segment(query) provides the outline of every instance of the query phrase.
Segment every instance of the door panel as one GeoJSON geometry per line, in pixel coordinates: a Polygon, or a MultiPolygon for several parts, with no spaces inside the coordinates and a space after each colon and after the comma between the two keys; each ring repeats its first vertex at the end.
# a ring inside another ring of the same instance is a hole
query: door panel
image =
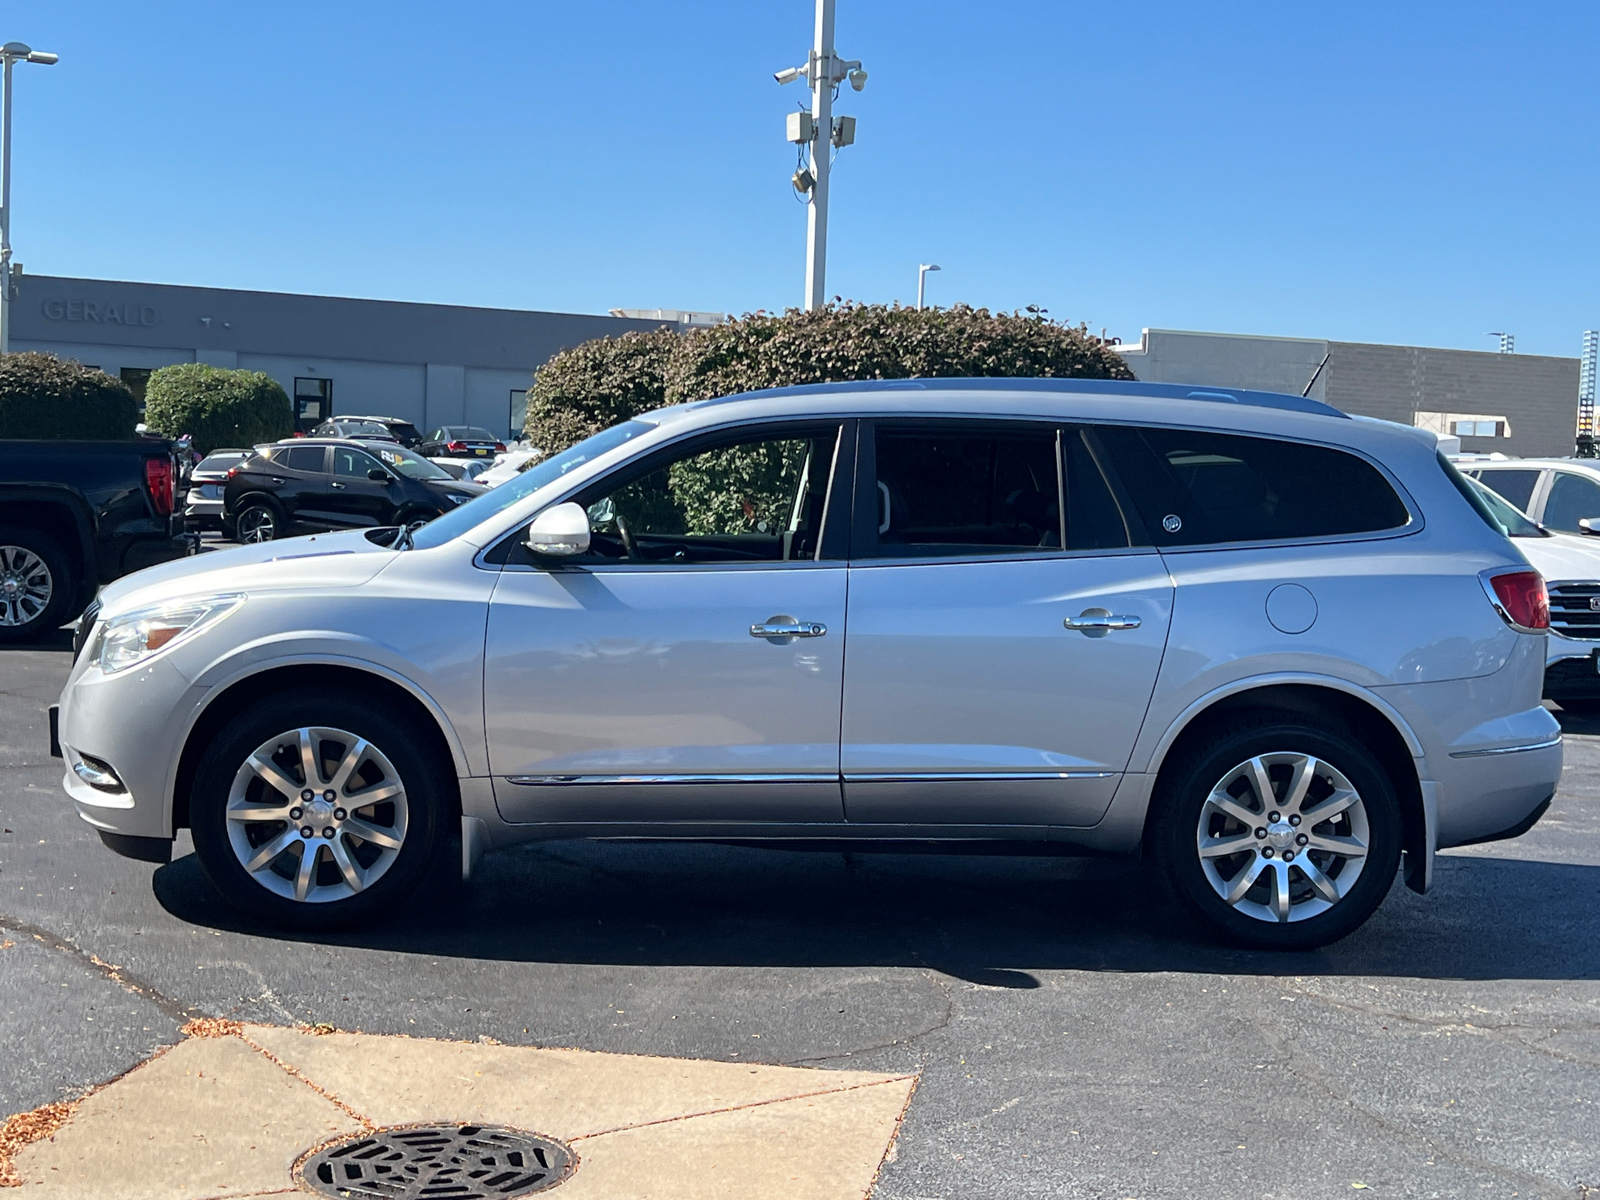
{"type": "Polygon", "coordinates": [[[629,566],[503,571],[491,605],[486,648],[485,703],[491,768],[500,812],[508,821],[842,821],[838,774],[838,740],[844,641],[846,570],[843,565],[789,563],[722,567],[629,566]],[[824,633],[786,640],[753,637],[750,628],[777,616],[822,626],[824,633]]]}
{"type": "Polygon", "coordinates": [[[1090,825],[1102,817],[1131,752],[1153,690],[1171,616],[1173,585],[1159,556],[1151,552],[960,563],[884,564],[852,567],[841,755],[847,816],[852,822],[1090,825]],[[1135,628],[1070,630],[1063,623],[1088,611],[1139,620],[1135,628]]]}

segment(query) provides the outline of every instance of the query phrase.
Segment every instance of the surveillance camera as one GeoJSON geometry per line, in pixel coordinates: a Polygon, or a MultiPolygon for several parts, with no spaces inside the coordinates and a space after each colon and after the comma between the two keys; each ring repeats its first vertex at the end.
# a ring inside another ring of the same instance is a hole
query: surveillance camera
{"type": "Polygon", "coordinates": [[[777,84],[784,85],[803,76],[806,70],[802,67],[793,67],[773,73],[777,84]]]}
{"type": "Polygon", "coordinates": [[[849,81],[853,89],[860,93],[864,88],[868,78],[868,73],[863,69],[857,68],[849,73],[849,81]]]}

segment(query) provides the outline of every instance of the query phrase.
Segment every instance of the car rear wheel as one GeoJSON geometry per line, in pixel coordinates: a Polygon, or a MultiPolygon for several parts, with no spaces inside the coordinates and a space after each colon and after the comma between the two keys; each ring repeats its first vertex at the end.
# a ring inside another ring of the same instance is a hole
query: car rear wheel
{"type": "Polygon", "coordinates": [[[1350,735],[1269,716],[1235,725],[1165,769],[1151,815],[1154,859],[1171,885],[1192,910],[1229,939],[1265,949],[1308,950],[1345,937],[1368,919],[1387,894],[1398,868],[1402,837],[1400,808],[1386,773],[1369,751],[1350,735]]]}
{"type": "Polygon", "coordinates": [[[0,527],[0,641],[18,642],[46,635],[68,621],[77,587],[68,559],[54,539],[40,531],[17,527],[0,527]]]}
{"type": "Polygon", "coordinates": [[[275,508],[263,502],[257,502],[246,505],[234,520],[235,539],[241,543],[256,543],[270,541],[283,536],[283,521],[275,508]]]}
{"type": "Polygon", "coordinates": [[[292,693],[268,698],[248,709],[223,728],[199,766],[190,805],[193,840],[204,872],[225,898],[243,911],[280,925],[331,930],[387,915],[417,883],[445,844],[451,763],[430,750],[426,733],[351,696],[292,693]]]}

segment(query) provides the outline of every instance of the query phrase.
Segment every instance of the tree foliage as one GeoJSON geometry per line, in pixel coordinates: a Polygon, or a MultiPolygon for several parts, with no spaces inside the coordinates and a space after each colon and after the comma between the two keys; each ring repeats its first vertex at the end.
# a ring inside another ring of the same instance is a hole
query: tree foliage
{"type": "Polygon", "coordinates": [[[0,356],[0,439],[38,439],[132,440],[138,419],[137,401],[121,381],[93,368],[48,354],[29,352],[0,356]]]}
{"type": "Polygon", "coordinates": [[[591,340],[553,356],[537,373],[527,407],[523,435],[547,454],[558,452],[599,431],[664,404],[666,365],[682,338],[670,328],[591,340]]]}
{"type": "Polygon", "coordinates": [[[146,390],[145,421],[149,429],[171,437],[191,434],[195,450],[203,454],[222,447],[244,448],[289,436],[294,430],[293,408],[283,387],[265,373],[226,369],[198,363],[188,363],[160,368],[151,375],[146,390]]]}

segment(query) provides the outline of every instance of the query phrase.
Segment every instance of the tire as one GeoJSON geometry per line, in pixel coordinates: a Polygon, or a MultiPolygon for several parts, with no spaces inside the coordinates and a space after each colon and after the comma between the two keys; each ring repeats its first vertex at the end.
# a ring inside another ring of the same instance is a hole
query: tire
{"type": "Polygon", "coordinates": [[[239,910],[277,925],[322,931],[361,925],[392,913],[448,847],[448,819],[453,810],[453,764],[433,748],[430,732],[348,693],[291,692],[265,698],[236,716],[219,732],[199,765],[190,799],[190,828],[201,867],[218,891],[239,910]],[[317,781],[306,789],[305,747],[310,744],[317,781]]]}
{"type": "Polygon", "coordinates": [[[0,642],[20,642],[46,636],[54,632],[74,615],[73,608],[79,582],[68,558],[54,538],[38,530],[13,526],[0,526],[0,642]]]}
{"type": "Polygon", "coordinates": [[[1556,702],[1563,711],[1578,715],[1591,716],[1600,714],[1600,698],[1591,697],[1559,699],[1556,702]]]}
{"type": "Polygon", "coordinates": [[[233,520],[234,539],[242,544],[253,544],[277,539],[285,535],[285,519],[276,505],[266,501],[251,501],[244,506],[233,520]]]}
{"type": "Polygon", "coordinates": [[[1362,925],[1383,901],[1397,873],[1402,843],[1402,819],[1392,783],[1373,755],[1346,730],[1313,727],[1285,714],[1242,718],[1163,770],[1148,825],[1154,861],[1181,900],[1208,924],[1234,942],[1265,949],[1308,950],[1338,940],[1362,925]],[[1262,810],[1255,763],[1264,767],[1278,820],[1268,820],[1262,810]],[[1312,766],[1298,802],[1292,794],[1308,763],[1312,766]]]}

